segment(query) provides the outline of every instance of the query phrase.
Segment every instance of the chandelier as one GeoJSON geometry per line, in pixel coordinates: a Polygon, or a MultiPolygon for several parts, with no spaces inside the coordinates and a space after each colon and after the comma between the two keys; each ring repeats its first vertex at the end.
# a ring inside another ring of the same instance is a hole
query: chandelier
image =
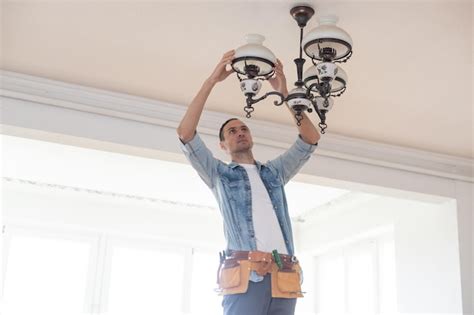
{"type": "Polygon", "coordinates": [[[307,23],[314,14],[314,10],[308,6],[301,5],[291,8],[290,13],[300,28],[300,35],[299,58],[294,60],[297,70],[297,80],[293,89],[289,93],[287,97],[276,91],[269,92],[262,96],[255,98],[259,92],[263,81],[272,77],[275,71],[276,57],[267,47],[263,46],[264,36],[256,34],[250,34],[246,36],[247,44],[236,49],[234,58],[231,65],[240,82],[240,86],[246,98],[246,105],[244,109],[248,119],[254,110],[253,105],[271,95],[279,96],[279,100],[274,101],[274,105],[279,106],[286,102],[294,112],[297,124],[301,126],[302,115],[305,111],[310,112],[316,112],[320,120],[319,126],[323,135],[327,127],[326,120],[326,114],[333,106],[335,97],[341,96],[346,89],[347,81],[347,76],[344,70],[335,63],[344,63],[352,56],[352,40],[349,34],[336,25],[338,19],[334,16],[327,16],[319,19],[320,25],[303,36],[303,30],[307,23]],[[303,73],[303,66],[306,61],[303,57],[303,51],[311,60],[312,66],[303,73]]]}

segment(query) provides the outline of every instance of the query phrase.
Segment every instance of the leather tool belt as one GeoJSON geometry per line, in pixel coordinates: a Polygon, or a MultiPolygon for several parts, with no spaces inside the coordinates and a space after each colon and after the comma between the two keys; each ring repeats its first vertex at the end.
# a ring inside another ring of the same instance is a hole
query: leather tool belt
{"type": "Polygon", "coordinates": [[[301,269],[295,256],[279,254],[279,261],[272,253],[257,251],[227,251],[227,253],[221,255],[221,262],[219,267],[217,276],[218,290],[221,295],[244,293],[247,291],[251,271],[255,271],[258,275],[263,276],[271,274],[272,297],[285,298],[292,298],[303,297],[300,284],[301,274],[301,269]]]}

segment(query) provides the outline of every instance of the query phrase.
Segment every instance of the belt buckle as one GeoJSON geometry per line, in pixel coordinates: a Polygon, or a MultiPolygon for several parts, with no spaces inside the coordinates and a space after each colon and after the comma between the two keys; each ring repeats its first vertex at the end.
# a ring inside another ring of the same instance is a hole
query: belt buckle
{"type": "Polygon", "coordinates": [[[291,256],[291,259],[290,259],[292,263],[297,263],[298,262],[298,258],[297,260],[296,256],[291,256]]]}

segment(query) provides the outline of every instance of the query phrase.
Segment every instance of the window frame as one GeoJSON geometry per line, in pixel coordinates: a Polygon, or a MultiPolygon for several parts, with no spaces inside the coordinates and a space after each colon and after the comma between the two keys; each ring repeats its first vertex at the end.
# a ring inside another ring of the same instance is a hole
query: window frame
{"type": "Polygon", "coordinates": [[[324,256],[335,255],[343,258],[344,280],[344,294],[343,298],[344,304],[344,314],[351,315],[349,312],[348,271],[349,258],[351,253],[364,248],[368,249],[370,253],[373,265],[373,277],[374,297],[373,314],[381,314],[381,299],[380,295],[381,291],[380,259],[381,251],[381,245],[386,242],[394,242],[394,235],[392,231],[375,236],[341,243],[343,245],[334,246],[318,252],[313,259],[314,276],[313,283],[315,292],[313,304],[314,308],[314,313],[318,315],[322,314],[319,307],[321,298],[318,289],[320,286],[318,279],[320,259],[324,256]]]}

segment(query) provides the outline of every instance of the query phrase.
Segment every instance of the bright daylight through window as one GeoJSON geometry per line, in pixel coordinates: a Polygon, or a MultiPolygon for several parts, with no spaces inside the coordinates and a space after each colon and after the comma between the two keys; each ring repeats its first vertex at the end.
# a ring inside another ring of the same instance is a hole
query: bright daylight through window
{"type": "MultiPolygon", "coordinates": [[[[3,178],[5,226],[3,241],[5,252],[3,274],[2,311],[8,315],[56,315],[101,314],[114,315],[137,314],[144,315],[169,314],[221,314],[221,298],[216,293],[216,274],[219,261],[218,252],[224,248],[220,214],[206,188],[198,184],[199,179],[189,166],[177,163],[7,136],[2,136],[5,151],[3,155],[4,171],[3,178]],[[175,183],[176,176],[190,179],[185,183],[175,183]],[[195,185],[195,191],[186,185],[195,185]],[[184,190],[190,194],[175,193],[184,190]],[[29,156],[38,157],[32,161],[29,156]]],[[[304,271],[303,289],[306,295],[297,306],[297,314],[392,314],[397,312],[397,274],[396,239],[392,225],[407,222],[401,229],[410,229],[410,216],[417,211],[427,216],[430,205],[296,181],[288,184],[290,211],[297,237],[297,249],[304,271]],[[297,203],[308,195],[317,196],[304,204],[297,203]]]]}

